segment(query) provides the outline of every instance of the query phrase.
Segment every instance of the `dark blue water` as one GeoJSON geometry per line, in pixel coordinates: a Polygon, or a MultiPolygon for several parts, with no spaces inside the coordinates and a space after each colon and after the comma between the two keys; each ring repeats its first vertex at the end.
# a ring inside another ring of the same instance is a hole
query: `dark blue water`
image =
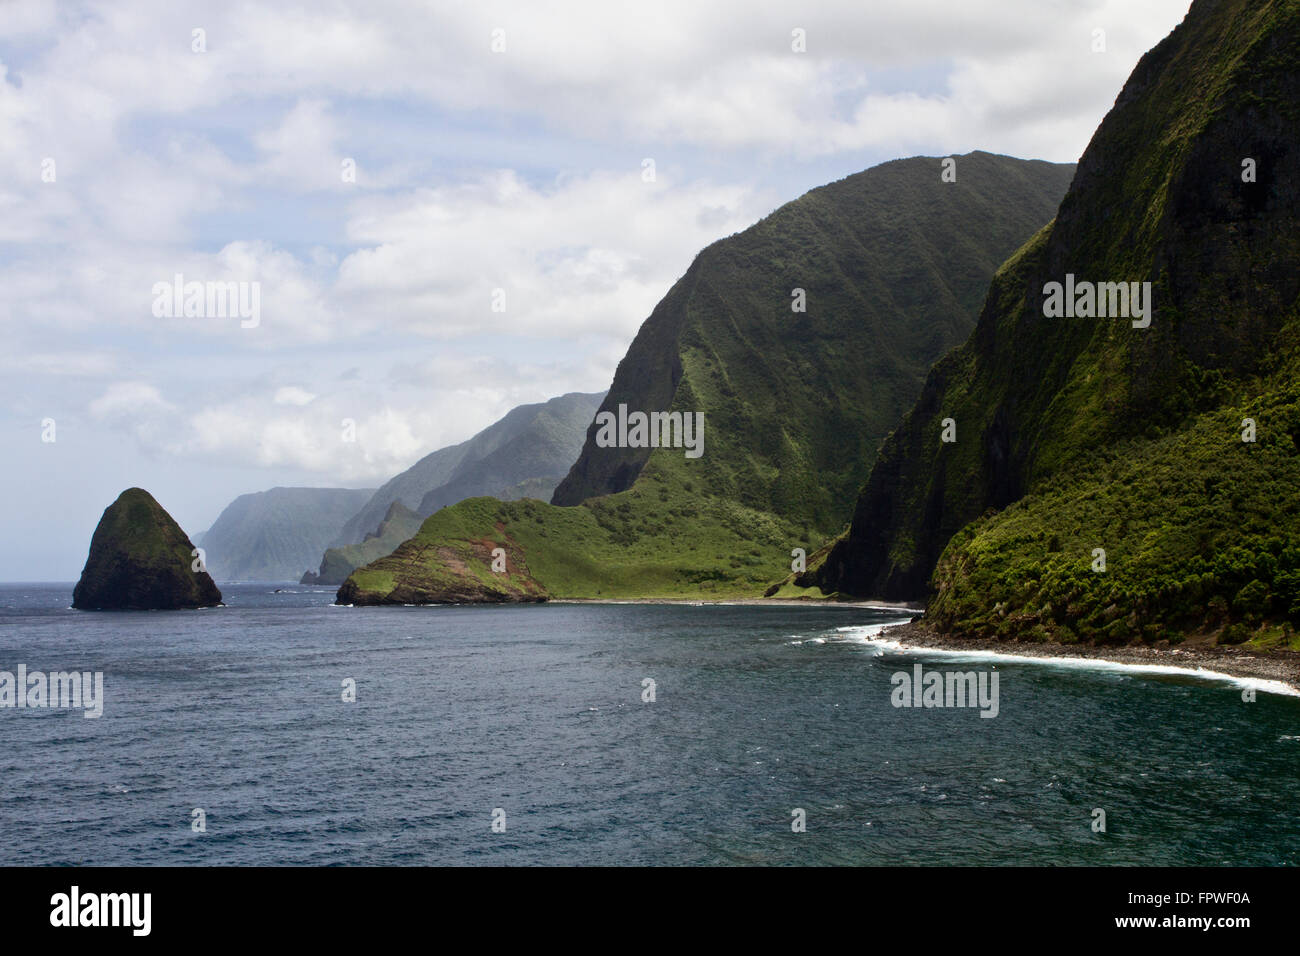
{"type": "MultiPolygon", "coordinates": [[[[1250,704],[1227,682],[999,662],[999,715],[986,720],[974,709],[893,708],[891,675],[914,665],[952,669],[956,658],[891,651],[846,629],[890,620],[891,614],[849,608],[632,605],[352,609],[331,607],[332,590],[244,585],[225,588],[228,607],[195,612],[87,613],[67,610],[72,586],[0,586],[0,670],[103,670],[105,716],[86,720],[79,711],[0,709],[0,864],[1293,864],[1300,861],[1300,699],[1264,693],[1250,704]],[[206,811],[207,833],[190,830],[195,807],[206,811]],[[794,808],[806,811],[807,832],[791,832],[794,808]],[[642,679],[656,681],[656,702],[642,703],[642,679]],[[1092,832],[1094,807],[1106,810],[1106,833],[1092,832]],[[340,699],[347,677],[358,684],[355,704],[340,699]],[[496,807],[505,811],[505,833],[490,829],[496,807]]],[[[962,666],[990,670],[987,659],[962,666]]]]}

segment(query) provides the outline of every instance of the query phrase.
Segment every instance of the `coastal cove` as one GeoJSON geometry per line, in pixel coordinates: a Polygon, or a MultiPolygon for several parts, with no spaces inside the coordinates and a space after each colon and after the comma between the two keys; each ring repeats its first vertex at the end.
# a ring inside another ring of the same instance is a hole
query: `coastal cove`
{"type": "Polygon", "coordinates": [[[939,632],[922,617],[923,606],[916,602],[751,598],[716,601],[647,598],[643,599],[552,599],[551,604],[594,605],[647,605],[797,607],[826,606],[858,609],[909,616],[878,626],[881,641],[887,637],[897,648],[917,653],[969,654],[1013,661],[1070,662],[1077,666],[1132,668],[1137,673],[1176,673],[1183,670],[1192,675],[1214,680],[1236,678],[1260,683],[1266,692],[1300,695],[1300,652],[1281,650],[1258,652],[1248,648],[1197,642],[1188,647],[1143,645],[1103,646],[1049,642],[1002,641],[939,632]]]}

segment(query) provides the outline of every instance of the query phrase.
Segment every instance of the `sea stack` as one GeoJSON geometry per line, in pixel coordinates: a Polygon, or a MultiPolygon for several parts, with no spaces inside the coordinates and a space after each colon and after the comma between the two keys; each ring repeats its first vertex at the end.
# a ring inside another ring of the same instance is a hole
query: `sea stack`
{"type": "Polygon", "coordinates": [[[73,595],[73,608],[85,610],[163,610],[217,606],[221,603],[221,593],[206,570],[193,570],[196,560],[193,544],[175,521],[145,489],[133,488],[124,491],[104,512],[92,538],[88,558],[73,595]]]}

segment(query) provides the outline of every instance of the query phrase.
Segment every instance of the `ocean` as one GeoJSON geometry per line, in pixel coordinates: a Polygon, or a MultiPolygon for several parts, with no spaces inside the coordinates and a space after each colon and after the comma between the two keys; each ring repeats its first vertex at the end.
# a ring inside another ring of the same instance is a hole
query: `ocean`
{"type": "Polygon", "coordinates": [[[85,865],[614,865],[934,865],[1295,864],[1300,861],[1300,697],[1259,690],[1252,702],[1245,682],[1093,664],[909,651],[879,632],[898,612],[845,607],[548,604],[492,607],[340,608],[330,588],[223,584],[227,607],[187,612],[93,613],[70,610],[71,583],[0,586],[0,672],[103,672],[103,716],[90,720],[77,708],[0,707],[0,864],[85,865]],[[896,706],[904,682],[935,672],[976,672],[986,692],[996,686],[996,717],[989,706],[896,706]]]}

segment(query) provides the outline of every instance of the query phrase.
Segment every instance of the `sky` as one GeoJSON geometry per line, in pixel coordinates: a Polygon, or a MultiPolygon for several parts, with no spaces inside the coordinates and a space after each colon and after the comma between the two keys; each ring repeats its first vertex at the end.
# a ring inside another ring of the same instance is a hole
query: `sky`
{"type": "Polygon", "coordinates": [[[988,152],[1073,163],[1141,57],[1185,16],[1189,0],[945,0],[792,2],[756,0],[514,2],[341,0],[323,4],[0,0],[0,516],[0,581],[75,581],[101,513],[126,487],[146,487],[192,536],[206,529],[235,496],[279,486],[376,487],[432,450],[466,439],[516,406],[573,391],[602,391],[639,326],[703,246],[737,232],[810,189],[896,157],[988,152]],[[223,311],[218,301],[168,302],[178,274],[184,283],[235,283],[249,309],[223,311]]]}

